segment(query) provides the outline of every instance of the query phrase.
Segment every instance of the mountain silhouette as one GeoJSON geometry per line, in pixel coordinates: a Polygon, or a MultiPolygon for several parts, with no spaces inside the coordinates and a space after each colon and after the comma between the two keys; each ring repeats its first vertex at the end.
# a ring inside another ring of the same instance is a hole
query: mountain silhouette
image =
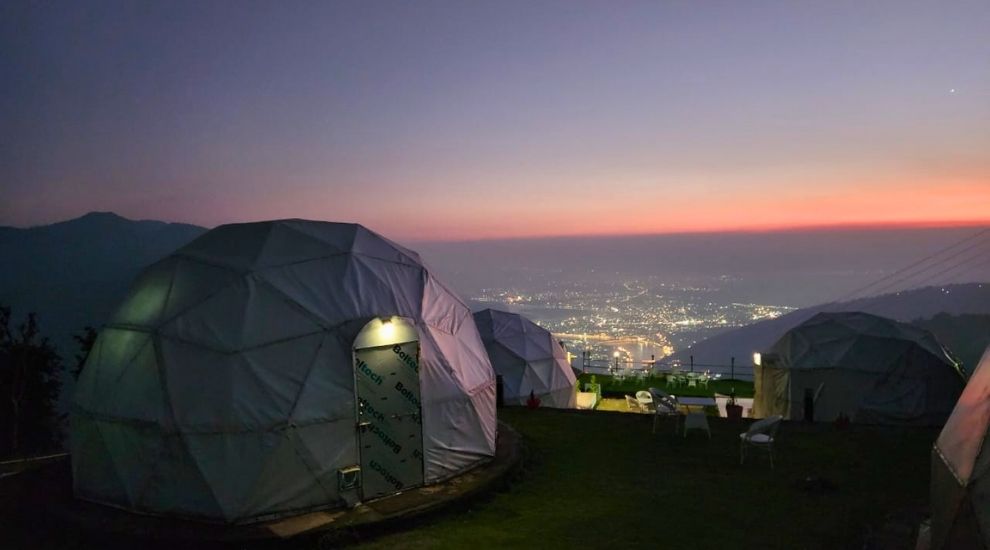
{"type": "Polygon", "coordinates": [[[67,363],[76,351],[71,335],[87,325],[98,326],[103,323],[121,299],[132,281],[143,268],[202,234],[207,229],[193,225],[144,220],[130,220],[110,212],[93,212],[78,218],[48,225],[26,228],[0,227],[0,304],[12,306],[15,319],[21,319],[29,312],[37,312],[44,334],[52,339],[67,363]]]}

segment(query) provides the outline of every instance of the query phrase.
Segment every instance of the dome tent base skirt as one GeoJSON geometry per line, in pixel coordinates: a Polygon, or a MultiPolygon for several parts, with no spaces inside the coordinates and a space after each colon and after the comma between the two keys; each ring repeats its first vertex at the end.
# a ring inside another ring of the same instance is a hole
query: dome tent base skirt
{"type": "Polygon", "coordinates": [[[498,489],[519,466],[523,453],[522,437],[508,425],[499,423],[497,449],[494,457],[481,457],[468,469],[428,485],[360,504],[354,508],[317,509],[281,514],[248,524],[226,524],[207,522],[197,519],[141,513],[74,498],[71,494],[67,459],[47,467],[31,493],[47,500],[37,509],[38,514],[53,514],[57,519],[82,531],[84,542],[90,532],[101,545],[117,536],[132,545],[135,537],[158,541],[211,542],[242,542],[289,538],[339,532],[348,536],[365,529],[380,529],[382,525],[405,521],[465,502],[498,489]]]}

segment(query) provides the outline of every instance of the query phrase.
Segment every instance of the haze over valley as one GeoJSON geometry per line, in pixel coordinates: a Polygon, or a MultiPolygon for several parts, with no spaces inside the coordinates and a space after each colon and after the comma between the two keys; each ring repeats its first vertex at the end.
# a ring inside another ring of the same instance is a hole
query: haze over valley
{"type": "MultiPolygon", "coordinates": [[[[849,305],[906,320],[928,318],[940,312],[990,314],[990,288],[977,284],[990,280],[990,231],[972,227],[937,228],[832,230],[715,234],[690,234],[623,237],[497,240],[466,242],[408,242],[473,309],[494,308],[522,313],[557,334],[576,353],[588,349],[596,360],[609,360],[617,350],[630,363],[670,356],[686,362],[692,353],[700,363],[726,364],[732,355],[748,362],[751,351],[767,344],[813,311],[798,309],[828,302],[888,294],[884,300],[866,300],[849,305]],[[955,290],[907,293],[900,299],[896,293],[921,286],[978,283],[955,290]],[[690,350],[688,346],[725,334],[690,350]],[[732,330],[753,325],[734,337],[732,330]]],[[[95,213],[50,226],[0,229],[0,252],[10,267],[0,275],[0,304],[11,304],[17,316],[36,310],[44,328],[68,358],[75,350],[71,335],[86,325],[101,325],[140,269],[203,233],[204,227],[155,221],[132,221],[110,213],[95,213]]]]}

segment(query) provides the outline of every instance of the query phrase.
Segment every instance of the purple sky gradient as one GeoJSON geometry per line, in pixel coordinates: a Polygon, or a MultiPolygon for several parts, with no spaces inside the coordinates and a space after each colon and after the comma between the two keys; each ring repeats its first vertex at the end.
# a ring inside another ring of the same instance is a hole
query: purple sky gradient
{"type": "Polygon", "coordinates": [[[255,2],[6,2],[0,11],[0,128],[0,225],[34,225],[68,218],[93,210],[205,225],[283,217],[355,221],[402,240],[749,229],[814,225],[952,223],[990,219],[990,2],[803,2],[689,2],[335,2],[282,4],[255,2]]]}

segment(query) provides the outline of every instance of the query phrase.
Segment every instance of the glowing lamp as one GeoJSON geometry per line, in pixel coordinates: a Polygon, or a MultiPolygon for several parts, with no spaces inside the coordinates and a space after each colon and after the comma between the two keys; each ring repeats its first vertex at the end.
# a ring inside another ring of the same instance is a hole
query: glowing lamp
{"type": "Polygon", "coordinates": [[[761,366],[762,362],[761,353],[757,352],[753,352],[753,364],[757,366],[761,366]]]}
{"type": "Polygon", "coordinates": [[[380,327],[381,335],[385,338],[389,338],[393,336],[395,331],[395,326],[391,318],[382,318],[381,321],[381,329],[380,327]]]}

